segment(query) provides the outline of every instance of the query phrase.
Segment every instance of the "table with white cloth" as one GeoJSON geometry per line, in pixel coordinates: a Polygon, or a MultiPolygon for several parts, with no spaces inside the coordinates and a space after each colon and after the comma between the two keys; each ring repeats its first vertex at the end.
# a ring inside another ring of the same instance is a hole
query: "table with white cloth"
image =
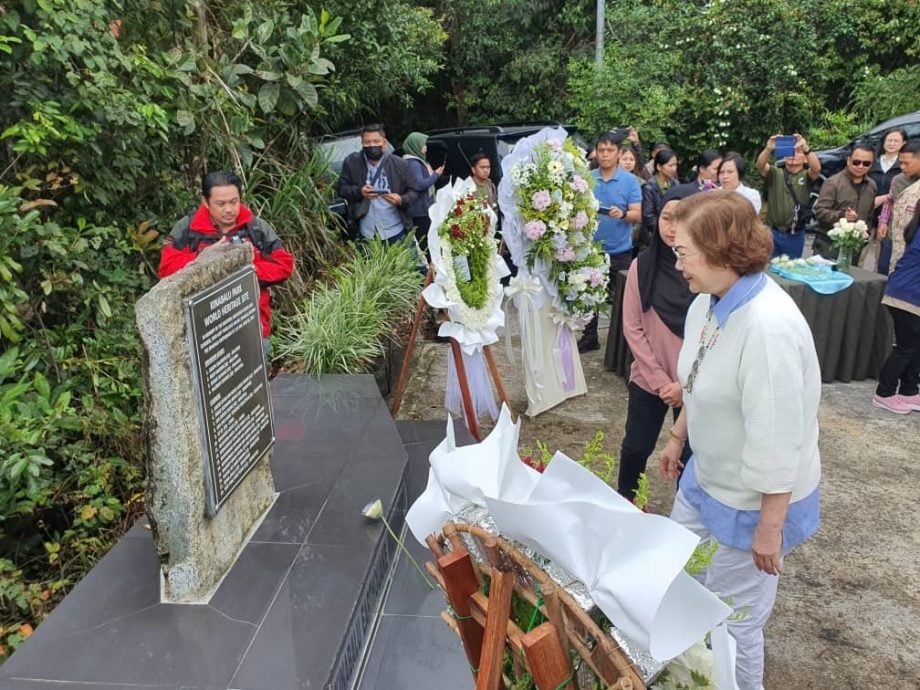
{"type": "MultiPolygon", "coordinates": [[[[892,322],[887,310],[881,303],[887,281],[886,276],[854,267],[849,271],[855,281],[850,287],[831,295],[819,294],[803,282],[788,280],[768,271],[767,275],[777,282],[792,298],[804,316],[812,332],[824,384],[836,381],[847,382],[876,377],[891,349],[894,338],[892,322]]],[[[623,335],[622,308],[627,273],[624,269],[616,277],[616,297],[611,309],[610,329],[605,352],[605,367],[627,378],[633,357],[623,335]]]]}

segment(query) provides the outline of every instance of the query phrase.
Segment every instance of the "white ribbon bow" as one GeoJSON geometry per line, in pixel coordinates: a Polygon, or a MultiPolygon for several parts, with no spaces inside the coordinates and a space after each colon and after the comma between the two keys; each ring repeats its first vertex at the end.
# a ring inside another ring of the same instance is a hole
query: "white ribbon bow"
{"type": "MultiPolygon", "coordinates": [[[[538,389],[544,387],[540,380],[540,372],[543,359],[543,337],[539,311],[545,300],[545,292],[542,282],[535,276],[522,269],[509,283],[505,290],[505,296],[512,300],[518,311],[523,363],[530,371],[531,378],[538,389]]],[[[510,364],[514,362],[509,329],[505,330],[507,355],[510,364]]],[[[538,393],[537,400],[541,399],[538,393]]]]}

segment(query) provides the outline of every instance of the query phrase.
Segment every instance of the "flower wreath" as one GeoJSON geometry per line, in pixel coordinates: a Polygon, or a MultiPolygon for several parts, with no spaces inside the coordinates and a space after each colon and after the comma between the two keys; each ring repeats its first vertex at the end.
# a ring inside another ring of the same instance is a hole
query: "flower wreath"
{"type": "Polygon", "coordinates": [[[501,308],[502,294],[501,278],[508,274],[507,267],[497,252],[497,245],[494,233],[498,218],[487,202],[476,194],[474,185],[466,179],[440,189],[429,213],[432,223],[429,233],[429,246],[436,273],[433,283],[427,287],[423,294],[430,306],[447,310],[451,321],[441,324],[439,335],[454,337],[467,353],[498,340],[496,330],[504,325],[504,313],[501,308]]]}
{"type": "Polygon", "coordinates": [[[597,220],[598,202],[592,191],[594,181],[589,171],[584,151],[561,131],[545,130],[541,133],[519,143],[513,154],[515,160],[510,170],[513,203],[501,206],[506,213],[511,205],[511,228],[519,233],[517,242],[508,241],[514,261],[523,260],[530,271],[541,278],[552,300],[554,311],[574,330],[580,330],[590,321],[600,304],[606,301],[609,269],[609,259],[599,243],[594,241],[597,220]],[[519,256],[515,256],[513,244],[517,246],[519,256]]]}

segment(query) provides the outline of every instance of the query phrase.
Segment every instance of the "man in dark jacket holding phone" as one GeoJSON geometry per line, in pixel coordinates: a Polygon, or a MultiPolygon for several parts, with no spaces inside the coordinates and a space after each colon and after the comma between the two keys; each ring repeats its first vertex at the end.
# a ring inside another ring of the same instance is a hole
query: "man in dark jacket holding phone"
{"type": "Polygon", "coordinates": [[[420,194],[413,186],[413,175],[406,161],[387,152],[388,146],[383,125],[377,124],[364,126],[361,133],[362,151],[351,154],[344,161],[338,184],[338,194],[349,202],[349,218],[362,238],[367,240],[377,237],[388,242],[394,242],[403,238],[414,227],[408,211],[409,206],[420,194]]]}

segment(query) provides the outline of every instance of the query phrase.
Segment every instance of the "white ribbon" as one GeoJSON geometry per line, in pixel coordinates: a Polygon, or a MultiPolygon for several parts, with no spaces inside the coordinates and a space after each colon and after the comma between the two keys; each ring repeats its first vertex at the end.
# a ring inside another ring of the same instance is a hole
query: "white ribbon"
{"type": "MultiPolygon", "coordinates": [[[[483,350],[480,348],[469,354],[461,351],[469,391],[473,408],[473,414],[477,420],[487,412],[493,423],[498,417],[498,408],[489,382],[483,350]]],[[[448,363],[447,384],[445,394],[445,408],[451,413],[459,417],[466,418],[467,412],[463,406],[461,388],[454,355],[452,349],[447,350],[448,363]]]]}
{"type": "MultiPolygon", "coordinates": [[[[540,364],[543,360],[543,336],[539,311],[545,299],[545,293],[542,282],[522,268],[516,276],[510,280],[509,284],[505,289],[505,294],[513,303],[518,311],[523,365],[529,368],[532,380],[538,389],[544,387],[540,380],[540,364]]],[[[505,329],[507,355],[510,363],[514,361],[509,329],[505,329]]]]}
{"type": "MultiPolygon", "coordinates": [[[[564,357],[560,343],[562,338],[573,338],[572,333],[576,332],[573,330],[572,323],[577,323],[577,319],[557,310],[553,309],[552,318],[555,325],[555,334],[553,340],[552,358],[554,371],[558,382],[564,389],[568,380],[566,375],[564,357]],[[569,333],[563,332],[568,327],[569,333]]],[[[569,357],[574,357],[577,350],[577,344],[574,352],[568,352],[569,357]]]]}

